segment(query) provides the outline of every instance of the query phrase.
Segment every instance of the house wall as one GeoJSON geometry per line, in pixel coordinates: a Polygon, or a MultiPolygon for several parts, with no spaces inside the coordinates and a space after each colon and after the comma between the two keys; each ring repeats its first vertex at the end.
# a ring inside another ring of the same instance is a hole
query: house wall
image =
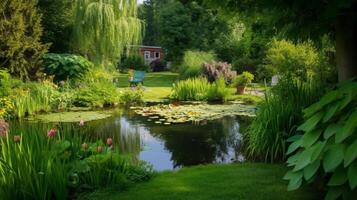
{"type": "Polygon", "coordinates": [[[155,57],[155,53],[160,53],[160,55],[159,59],[161,60],[165,59],[164,58],[164,54],[162,48],[154,48],[144,47],[140,47],[139,51],[142,56],[144,57],[146,64],[150,64],[153,61],[157,59],[159,58],[157,58],[155,57]],[[145,57],[145,52],[148,52],[146,51],[150,52],[150,57],[148,58],[145,57]]]}

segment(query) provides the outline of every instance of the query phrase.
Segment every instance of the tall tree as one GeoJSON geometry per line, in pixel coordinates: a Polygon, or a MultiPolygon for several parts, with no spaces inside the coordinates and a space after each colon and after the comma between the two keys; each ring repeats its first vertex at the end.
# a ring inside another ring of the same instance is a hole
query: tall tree
{"type": "Polygon", "coordinates": [[[235,11],[248,15],[257,12],[269,12],[271,16],[274,16],[275,27],[282,31],[285,31],[288,36],[299,39],[309,38],[311,39],[318,38],[324,34],[329,34],[334,36],[336,44],[336,59],[340,82],[357,76],[357,2],[356,0],[341,0],[343,1],[329,0],[324,1],[316,0],[293,0],[289,1],[279,0],[264,0],[260,1],[242,0],[203,0],[209,4],[217,6],[229,11],[235,11]]]}
{"type": "Polygon", "coordinates": [[[139,42],[142,36],[142,22],[137,17],[137,0],[75,0],[75,15],[74,28],[73,43],[74,51],[78,52],[87,57],[93,62],[102,66],[106,66],[112,64],[116,64],[123,53],[125,48],[129,45],[140,43],[139,42]]]}
{"type": "Polygon", "coordinates": [[[49,51],[57,53],[66,53],[70,52],[70,39],[72,30],[73,22],[73,5],[72,0],[39,0],[38,6],[42,14],[42,23],[44,31],[42,37],[42,42],[51,44],[49,51]]]}
{"type": "Polygon", "coordinates": [[[41,20],[41,16],[36,8],[37,0],[2,0],[0,3],[0,68],[4,68],[9,70],[11,74],[24,79],[35,79],[40,67],[40,57],[47,51],[48,45],[42,44],[40,40],[42,33],[41,20]]]}

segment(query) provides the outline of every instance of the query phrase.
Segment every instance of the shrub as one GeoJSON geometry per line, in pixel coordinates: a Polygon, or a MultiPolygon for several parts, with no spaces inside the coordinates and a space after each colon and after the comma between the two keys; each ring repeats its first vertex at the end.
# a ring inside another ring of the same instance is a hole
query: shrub
{"type": "Polygon", "coordinates": [[[186,51],[184,55],[183,61],[179,70],[180,76],[183,79],[200,76],[202,72],[202,66],[204,63],[213,62],[216,58],[216,57],[213,53],[209,52],[195,51],[186,51]]]}
{"type": "Polygon", "coordinates": [[[153,72],[157,72],[164,71],[166,69],[166,65],[167,65],[165,61],[161,61],[160,59],[157,59],[153,61],[150,64],[151,69],[153,72]]]}
{"type": "Polygon", "coordinates": [[[55,80],[58,81],[70,79],[78,79],[82,77],[93,65],[92,63],[85,58],[84,57],[71,54],[60,54],[48,53],[43,56],[43,62],[44,70],[47,74],[55,76],[55,80]]]}
{"type": "Polygon", "coordinates": [[[10,75],[7,71],[3,70],[0,70],[0,97],[6,96],[10,93],[11,89],[10,75]]]}
{"type": "Polygon", "coordinates": [[[265,100],[258,104],[258,108],[256,116],[249,127],[245,137],[245,141],[247,146],[246,150],[247,156],[253,159],[262,160],[271,162],[285,160],[286,154],[287,139],[295,134],[296,126],[302,122],[302,110],[308,106],[316,102],[322,94],[324,90],[320,84],[309,82],[306,83],[297,81],[282,79],[278,85],[265,95],[265,100]]]}
{"type": "Polygon", "coordinates": [[[236,72],[233,72],[231,69],[231,65],[227,63],[221,62],[215,62],[211,63],[204,63],[203,66],[202,72],[204,76],[208,79],[208,81],[212,83],[213,82],[217,80],[221,77],[223,77],[225,81],[226,85],[227,84],[231,83],[235,76],[236,76],[236,72]]]}
{"type": "Polygon", "coordinates": [[[254,79],[254,75],[250,73],[245,71],[246,72],[244,72],[236,77],[234,80],[233,84],[235,87],[240,86],[246,86],[250,84],[253,80],[254,79]]]}
{"type": "Polygon", "coordinates": [[[0,97],[0,120],[2,119],[6,119],[11,117],[11,112],[13,109],[13,104],[9,98],[5,97],[0,97]]]}
{"type": "Polygon", "coordinates": [[[145,62],[143,56],[139,54],[131,54],[124,58],[123,60],[119,65],[119,70],[122,71],[126,71],[129,69],[131,69],[143,71],[149,71],[149,66],[145,64],[145,62]]]}
{"type": "Polygon", "coordinates": [[[310,42],[296,44],[296,45],[291,42],[284,40],[278,41],[274,40],[271,45],[267,52],[266,57],[266,68],[274,74],[278,74],[283,76],[287,76],[297,78],[301,80],[305,80],[309,77],[314,76],[319,64],[319,55],[317,51],[310,42]]]}
{"type": "Polygon", "coordinates": [[[345,199],[353,199],[353,195],[355,195],[357,183],[357,128],[357,82],[350,82],[339,85],[337,89],[328,93],[322,97],[320,101],[312,105],[304,110],[304,117],[305,121],[298,129],[305,133],[302,135],[296,135],[290,139],[291,143],[286,154],[292,154],[287,161],[288,165],[293,168],[283,177],[289,181],[288,189],[293,190],[297,189],[304,183],[309,183],[314,181],[323,176],[328,190],[326,199],[337,199],[341,196],[345,199]]]}
{"type": "Polygon", "coordinates": [[[143,89],[139,87],[135,88],[123,91],[120,95],[120,102],[125,105],[140,105],[144,103],[143,97],[144,97],[143,89]]]}
{"type": "Polygon", "coordinates": [[[171,98],[182,101],[206,101],[204,100],[213,101],[226,101],[229,96],[229,90],[226,86],[225,82],[223,78],[219,79],[211,85],[206,78],[200,78],[190,78],[186,80],[180,81],[174,84],[172,89],[171,98]]]}

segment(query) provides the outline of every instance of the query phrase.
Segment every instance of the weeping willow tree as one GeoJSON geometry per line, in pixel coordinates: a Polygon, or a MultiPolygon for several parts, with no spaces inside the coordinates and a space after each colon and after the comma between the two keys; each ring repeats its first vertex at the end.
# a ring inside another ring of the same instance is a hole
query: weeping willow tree
{"type": "Polygon", "coordinates": [[[142,21],[137,18],[137,0],[75,0],[75,16],[73,42],[72,42],[74,51],[86,56],[88,59],[97,64],[103,66],[110,64],[115,64],[119,59],[128,45],[137,44],[141,41],[142,35],[142,21]]]}

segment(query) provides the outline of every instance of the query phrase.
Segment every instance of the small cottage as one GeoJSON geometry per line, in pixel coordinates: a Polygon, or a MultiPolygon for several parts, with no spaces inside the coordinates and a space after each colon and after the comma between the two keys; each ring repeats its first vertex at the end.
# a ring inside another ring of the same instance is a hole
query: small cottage
{"type": "Polygon", "coordinates": [[[136,49],[139,51],[140,55],[142,55],[144,59],[146,64],[150,65],[152,61],[160,60],[160,61],[164,60],[164,53],[162,47],[154,46],[135,45],[134,45],[130,46],[132,49],[136,49]]]}

